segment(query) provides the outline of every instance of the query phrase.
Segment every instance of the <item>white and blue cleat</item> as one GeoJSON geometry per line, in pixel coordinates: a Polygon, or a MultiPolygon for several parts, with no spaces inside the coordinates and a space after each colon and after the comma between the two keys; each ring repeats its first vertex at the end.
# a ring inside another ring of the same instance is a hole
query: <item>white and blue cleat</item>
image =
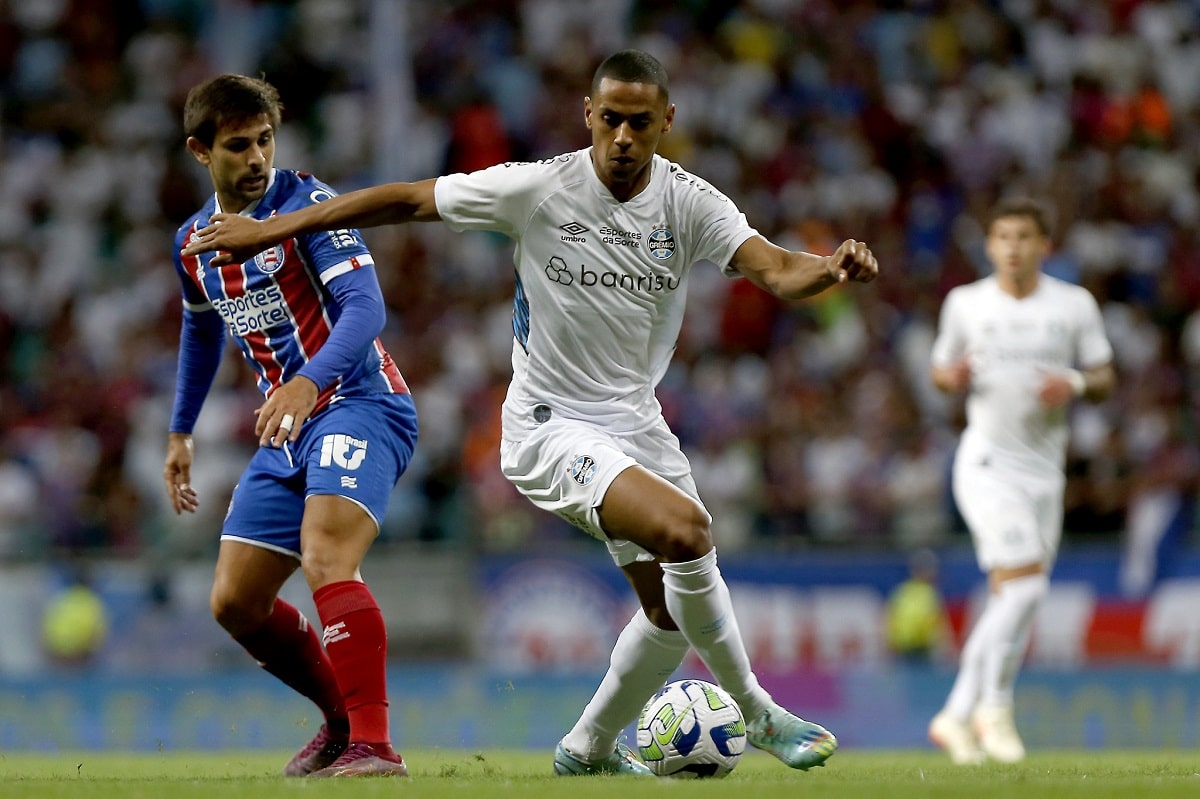
{"type": "Polygon", "coordinates": [[[805,770],[824,765],[826,760],[836,752],[838,744],[835,736],[822,726],[802,719],[778,706],[767,709],[746,724],[747,740],[752,746],[772,754],[791,768],[805,770]]]}
{"type": "Polygon", "coordinates": [[[653,772],[637,758],[626,744],[618,742],[610,755],[598,761],[586,761],[568,752],[561,742],[556,747],[554,762],[554,772],[559,776],[613,775],[624,776],[654,776],[653,772]]]}

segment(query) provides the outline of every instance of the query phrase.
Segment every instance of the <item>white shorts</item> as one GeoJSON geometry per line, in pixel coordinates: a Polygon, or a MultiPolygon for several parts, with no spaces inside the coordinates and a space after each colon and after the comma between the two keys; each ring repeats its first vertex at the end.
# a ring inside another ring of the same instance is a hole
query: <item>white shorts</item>
{"type": "Polygon", "coordinates": [[[960,452],[953,466],[952,489],[956,503],[971,533],[979,566],[987,573],[996,568],[1011,568],[1036,563],[1042,564],[1048,572],[1054,564],[1061,539],[1065,480],[1061,475],[1032,475],[1028,472],[1004,468],[986,457],[973,456],[960,452]]]}
{"type": "Polygon", "coordinates": [[[605,543],[615,562],[622,567],[638,560],[655,560],[651,553],[629,541],[610,539],[601,527],[598,510],[611,483],[624,470],[636,464],[665,479],[700,503],[688,460],[680,448],[678,440],[661,418],[652,428],[635,434],[614,434],[588,422],[554,418],[537,427],[522,441],[503,440],[500,445],[501,472],[535,505],[556,515],[605,543]]]}

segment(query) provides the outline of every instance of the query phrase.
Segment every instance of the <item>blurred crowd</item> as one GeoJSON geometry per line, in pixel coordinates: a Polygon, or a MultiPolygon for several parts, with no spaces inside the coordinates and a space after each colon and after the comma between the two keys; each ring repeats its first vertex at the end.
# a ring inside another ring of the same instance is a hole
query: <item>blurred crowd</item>
{"type": "MultiPolygon", "coordinates": [[[[1057,212],[1056,249],[1047,271],[1088,287],[1100,301],[1117,360],[1120,388],[1109,402],[1075,411],[1066,517],[1067,539],[1142,546],[1144,573],[1164,542],[1190,536],[1200,462],[1200,235],[1200,4],[1189,0],[910,0],[491,0],[485,3],[424,0],[0,0],[0,524],[0,558],[23,559],[61,552],[171,557],[211,554],[229,490],[252,450],[253,410],[261,400],[240,361],[228,358],[196,430],[199,515],[171,517],[160,479],[180,324],[179,286],[171,264],[171,234],[212,189],[206,172],[185,152],[179,114],[188,88],[219,71],[261,75],[278,86],[287,108],[275,164],[313,172],[340,190],[552,155],[588,145],[581,104],[596,63],[613,49],[636,45],[665,61],[678,111],[662,153],[730,194],[761,233],[789,247],[829,253],[845,236],[868,241],[884,273],[872,286],[832,290],[812,300],[786,305],[704,264],[691,273],[689,315],[659,398],[690,456],[722,547],[855,546],[916,548],[943,544],[962,534],[946,485],[963,409],[928,383],[928,357],[942,298],[950,288],[985,274],[981,220],[998,196],[1019,192],[1046,198],[1057,212]]],[[[498,415],[510,371],[512,270],[509,241],[485,234],[455,234],[436,224],[367,230],[391,313],[384,340],[414,390],[422,425],[418,458],[398,488],[382,537],[507,549],[578,537],[516,495],[497,469],[498,415]]]]}

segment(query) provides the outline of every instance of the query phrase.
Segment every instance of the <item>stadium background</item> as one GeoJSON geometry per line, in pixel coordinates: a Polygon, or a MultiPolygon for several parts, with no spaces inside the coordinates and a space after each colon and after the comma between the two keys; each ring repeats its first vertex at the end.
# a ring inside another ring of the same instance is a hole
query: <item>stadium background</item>
{"type": "MultiPolygon", "coordinates": [[[[884,647],[881,614],[913,551],[932,547],[956,633],[968,620],[981,582],[945,484],[962,409],[933,392],[925,373],[938,307],[948,288],[983,274],[981,216],[1002,191],[1027,190],[1055,204],[1060,246],[1048,269],[1095,292],[1116,351],[1120,388],[1107,403],[1075,412],[1064,551],[1018,693],[1018,719],[1031,745],[1195,746],[1200,715],[1200,565],[1195,546],[1200,358],[1200,6],[1184,0],[914,0],[910,2],[583,0],[344,0],[0,0],[0,607],[0,745],[5,748],[293,746],[312,712],[254,669],[208,616],[206,595],[225,496],[249,455],[255,395],[243,367],[229,358],[196,429],[201,514],[181,520],[168,514],[160,479],[179,324],[178,286],[169,262],[171,234],[211,188],[182,145],[179,110],[188,87],[220,70],[262,74],[280,88],[287,108],[276,164],[314,172],[342,191],[392,179],[414,179],[585,147],[581,100],[595,64],[612,49],[638,45],[665,60],[679,114],[662,153],[726,190],[765,235],[794,247],[827,252],[846,235],[870,241],[886,272],[876,284],[787,307],[703,267],[693,273],[688,321],[660,397],[693,462],[761,676],[774,691],[858,746],[917,746],[953,675],[953,642],[926,664],[899,663],[884,647]],[[104,626],[85,610],[63,615],[69,629],[106,633],[80,655],[47,644],[41,623],[68,587],[84,585],[103,602],[104,626]]],[[[392,315],[384,338],[414,391],[423,423],[418,458],[400,486],[366,572],[391,624],[393,721],[400,744],[551,746],[591,690],[628,609],[626,592],[598,547],[522,501],[497,471],[498,410],[509,372],[511,269],[506,241],[426,226],[367,231],[392,315]]],[[[309,612],[301,585],[289,584],[289,596],[309,612]]]]}

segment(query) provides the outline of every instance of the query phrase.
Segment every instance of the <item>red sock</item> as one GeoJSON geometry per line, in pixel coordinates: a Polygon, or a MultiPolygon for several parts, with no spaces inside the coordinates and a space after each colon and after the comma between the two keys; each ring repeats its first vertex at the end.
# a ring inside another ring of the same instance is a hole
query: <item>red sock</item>
{"type": "Polygon", "coordinates": [[[387,648],[386,629],[381,611],[366,585],[355,580],[328,584],[314,592],[313,598],[324,627],[323,640],[350,719],[351,741],[372,744],[384,754],[391,754],[386,678],[386,658],[387,648]]]}
{"type": "Polygon", "coordinates": [[[323,714],[331,730],[344,732],[349,726],[347,710],[329,657],[316,633],[302,613],[289,603],[276,598],[272,613],[258,630],[235,638],[265,670],[316,704],[323,714]]]}

